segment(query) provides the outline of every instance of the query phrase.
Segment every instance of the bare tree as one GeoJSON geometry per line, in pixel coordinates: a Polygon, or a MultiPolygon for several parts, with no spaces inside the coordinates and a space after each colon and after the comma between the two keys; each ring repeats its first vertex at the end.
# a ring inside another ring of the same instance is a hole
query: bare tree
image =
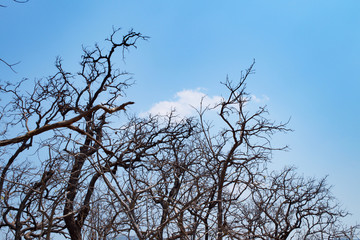
{"type": "Polygon", "coordinates": [[[233,220],[234,203],[245,199],[250,183],[255,176],[261,173],[263,164],[269,161],[273,150],[281,150],[287,147],[274,148],[270,145],[270,136],[277,132],[289,131],[283,123],[277,124],[266,119],[267,110],[264,106],[253,112],[247,110],[247,105],[250,100],[250,98],[246,91],[246,81],[253,70],[254,63],[245,72],[241,77],[240,81],[234,83],[227,79],[224,84],[229,93],[227,97],[222,100],[217,107],[219,115],[224,127],[218,132],[213,133],[212,127],[206,121],[204,117],[209,108],[200,109],[199,113],[200,117],[201,131],[201,145],[202,153],[211,174],[211,178],[207,181],[211,184],[211,190],[200,213],[195,211],[192,213],[199,218],[205,226],[205,239],[222,239],[229,236],[230,225],[233,220]]]}
{"type": "MultiPolygon", "coordinates": [[[[107,41],[111,44],[109,51],[105,54],[97,45],[94,50],[84,49],[81,65],[81,70],[75,75],[64,71],[60,59],[56,60],[57,73],[47,79],[35,81],[33,91],[22,91],[23,81],[15,85],[8,83],[1,86],[0,90],[3,94],[11,96],[6,97],[7,103],[3,104],[1,119],[4,131],[0,143],[3,148],[3,156],[9,159],[2,170],[0,190],[5,201],[5,206],[2,211],[3,223],[15,232],[15,238],[20,240],[22,235],[31,238],[45,236],[49,238],[52,230],[67,229],[71,239],[81,239],[81,230],[89,212],[89,206],[94,187],[100,175],[85,170],[91,167],[90,159],[102,152],[115,158],[115,153],[107,150],[105,145],[105,138],[109,137],[103,129],[106,128],[111,115],[123,110],[133,102],[118,103],[123,91],[129,84],[127,73],[113,68],[112,58],[116,49],[120,48],[124,51],[135,46],[137,39],[147,39],[139,33],[131,31],[123,37],[119,43],[115,42],[116,30],[107,41]],[[44,134],[48,139],[35,146],[40,156],[48,149],[48,159],[33,160],[30,164],[35,166],[41,163],[42,167],[35,167],[33,172],[29,169],[19,171],[11,168],[15,161],[21,153],[35,145],[33,141],[40,134],[44,134]],[[34,184],[23,184],[24,189],[17,198],[10,190],[22,181],[27,182],[32,181],[43,174],[45,180],[35,180],[34,184]],[[45,185],[46,197],[37,189],[41,184],[45,185]],[[48,211],[45,206],[49,204],[52,209],[52,215],[47,217],[48,211]],[[63,207],[62,216],[54,215],[63,207]],[[6,177],[11,169],[12,179],[6,177]],[[61,222],[60,226],[52,226],[56,222],[61,222]],[[32,227],[25,227],[30,222],[32,227]],[[54,182],[55,178],[62,182],[54,182]],[[37,201],[39,206],[34,206],[37,201]]],[[[116,166],[102,166],[110,172],[110,167],[116,166]]],[[[126,164],[119,161],[119,165],[126,164]]]]}
{"type": "MultiPolygon", "coordinates": [[[[333,236],[323,222],[333,220],[332,227],[345,213],[333,211],[332,197],[324,182],[308,182],[293,175],[293,170],[286,170],[279,175],[270,175],[269,189],[256,184],[265,174],[266,164],[270,161],[272,152],[287,147],[273,147],[270,142],[272,134],[289,131],[287,124],[269,121],[265,106],[251,112],[247,107],[251,99],[246,91],[246,82],[253,70],[254,62],[235,83],[227,79],[224,85],[228,93],[216,107],[201,106],[196,117],[181,119],[173,112],[165,116],[151,116],[140,118],[124,112],[134,101],[122,101],[125,91],[132,83],[128,73],[116,67],[113,60],[117,50],[122,51],[123,56],[128,49],[135,47],[138,40],[147,40],[145,35],[132,31],[119,38],[116,30],[107,40],[108,46],[104,48],[84,49],[79,73],[73,74],[64,70],[61,59],[56,60],[56,74],[45,79],[37,80],[33,83],[24,80],[16,84],[4,83],[0,86],[1,102],[0,123],[3,130],[0,134],[1,174],[0,184],[1,204],[0,231],[16,239],[52,239],[56,234],[72,240],[85,239],[113,239],[120,236],[141,239],[236,239],[267,238],[284,239],[288,236],[318,236],[322,234],[333,236]],[[218,111],[219,124],[214,127],[207,119],[208,111],[218,111]],[[291,209],[287,212],[282,211],[285,206],[291,209]],[[321,222],[311,216],[320,216],[321,222]],[[300,213],[294,213],[294,206],[300,213]],[[304,223],[296,223],[297,218],[304,223]],[[295,184],[303,186],[297,189],[295,184]]],[[[349,233],[345,227],[343,231],[349,233]]]]}
{"type": "Polygon", "coordinates": [[[294,167],[289,167],[279,172],[272,172],[271,174],[260,177],[250,185],[251,191],[251,197],[246,201],[240,204],[236,212],[237,216],[237,220],[232,227],[234,231],[234,235],[241,236],[251,239],[277,239],[281,240],[290,239],[333,239],[340,238],[354,239],[354,236],[349,238],[349,233],[354,233],[355,228],[345,230],[341,225],[341,219],[349,214],[341,209],[331,192],[331,188],[326,183],[326,177],[319,180],[312,178],[306,178],[297,174],[294,167]]]}

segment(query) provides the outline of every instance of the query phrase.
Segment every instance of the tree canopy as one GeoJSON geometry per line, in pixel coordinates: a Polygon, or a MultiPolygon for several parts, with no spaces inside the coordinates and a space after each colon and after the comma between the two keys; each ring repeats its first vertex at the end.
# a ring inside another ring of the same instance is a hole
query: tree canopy
{"type": "Polygon", "coordinates": [[[238,81],[227,79],[222,83],[228,94],[214,107],[201,104],[196,116],[187,118],[177,115],[176,109],[167,115],[150,115],[141,118],[125,110],[135,102],[122,100],[127,88],[133,85],[130,76],[125,70],[114,67],[114,54],[124,54],[136,46],[137,41],[146,40],[146,36],[132,30],[122,36],[117,29],[106,41],[106,47],[95,46],[91,49],[84,49],[78,73],[71,73],[64,69],[60,57],[56,61],[56,73],[44,79],[35,80],[31,85],[31,89],[21,81],[17,83],[2,82],[0,87],[1,101],[0,122],[2,129],[0,142],[1,166],[0,192],[1,196],[1,217],[0,227],[5,239],[50,239],[60,236],[69,239],[115,239],[120,237],[144,239],[314,239],[355,238],[356,228],[345,227],[340,220],[348,214],[339,205],[325,179],[308,178],[297,174],[294,168],[286,168],[277,172],[268,172],[267,165],[271,159],[273,151],[285,150],[286,146],[274,147],[271,143],[271,137],[277,133],[290,131],[286,123],[269,120],[266,106],[253,111],[247,108],[251,98],[246,88],[246,83],[253,71],[254,63],[242,73],[238,81]],[[220,125],[215,127],[207,116],[208,111],[216,111],[220,125]]]}

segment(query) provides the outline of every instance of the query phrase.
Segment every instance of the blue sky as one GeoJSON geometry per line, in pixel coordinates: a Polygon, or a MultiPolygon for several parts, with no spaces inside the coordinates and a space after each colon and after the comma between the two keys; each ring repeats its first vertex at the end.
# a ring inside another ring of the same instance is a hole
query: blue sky
{"type": "Polygon", "coordinates": [[[290,145],[291,151],[283,153],[275,153],[273,162],[276,167],[285,164],[295,164],[304,175],[321,177],[327,175],[330,184],[334,186],[334,192],[348,210],[354,213],[352,220],[360,222],[360,210],[358,203],[360,196],[360,161],[358,153],[360,142],[360,71],[360,1],[310,0],[248,0],[208,1],[173,0],[131,1],[109,0],[99,1],[79,0],[75,1],[65,0],[30,0],[25,4],[16,4],[6,0],[1,0],[1,4],[8,4],[7,8],[0,8],[0,56],[10,62],[22,61],[16,67],[17,75],[0,63],[0,76],[1,80],[16,81],[24,77],[32,79],[47,76],[55,71],[54,65],[55,57],[61,55],[68,70],[76,71],[81,53],[81,46],[92,46],[96,41],[101,45],[114,26],[127,30],[131,28],[151,37],[149,41],[139,43],[138,48],[128,53],[124,64],[119,55],[118,62],[121,67],[134,74],[136,85],[128,91],[128,97],[136,101],[133,111],[146,112],[160,102],[179,102],[178,92],[203,92],[213,99],[226,93],[219,83],[228,75],[233,81],[239,78],[240,72],[256,60],[255,71],[248,83],[248,91],[260,98],[263,103],[268,105],[271,120],[286,121],[291,117],[290,126],[295,132],[273,138],[275,143],[290,145]]]}

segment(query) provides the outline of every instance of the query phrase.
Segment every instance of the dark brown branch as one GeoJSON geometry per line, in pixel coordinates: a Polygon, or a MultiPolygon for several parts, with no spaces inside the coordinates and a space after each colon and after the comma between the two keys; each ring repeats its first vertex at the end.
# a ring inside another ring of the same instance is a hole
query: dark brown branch
{"type": "Polygon", "coordinates": [[[127,102],[117,107],[109,109],[101,105],[97,105],[89,110],[82,113],[75,117],[68,120],[58,122],[53,124],[49,124],[34,130],[30,131],[23,135],[11,139],[1,140],[0,142],[0,146],[4,146],[17,143],[23,141],[25,141],[32,137],[40,134],[47,131],[56,129],[61,128],[67,127],[72,124],[78,121],[82,118],[89,115],[98,110],[101,109],[108,113],[112,113],[116,112],[120,110],[125,110],[126,105],[134,104],[134,102],[127,102]]]}
{"type": "MultiPolygon", "coordinates": [[[[17,73],[14,69],[13,67],[21,62],[13,63],[14,64],[10,64],[1,58],[0,57],[0,62],[2,62],[6,65],[15,73],[17,73]]],[[[0,7],[6,7],[4,5],[0,5],[0,7]]]]}

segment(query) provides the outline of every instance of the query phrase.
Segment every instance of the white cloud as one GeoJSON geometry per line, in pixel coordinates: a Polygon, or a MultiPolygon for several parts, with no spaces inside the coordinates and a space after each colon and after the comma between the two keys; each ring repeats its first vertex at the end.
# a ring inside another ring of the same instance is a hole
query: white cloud
{"type": "MultiPolygon", "coordinates": [[[[184,90],[176,93],[172,100],[165,101],[161,101],[155,104],[147,111],[140,114],[141,117],[145,117],[149,114],[154,115],[168,115],[171,111],[175,110],[175,115],[182,117],[187,117],[196,115],[196,110],[194,109],[199,109],[202,100],[202,107],[214,107],[224,99],[220,96],[213,96],[211,97],[207,95],[200,89],[196,89],[194,90],[184,90]]],[[[250,102],[257,104],[262,104],[270,100],[269,96],[263,95],[260,97],[251,94],[250,102]]]]}
{"type": "Polygon", "coordinates": [[[195,115],[196,111],[194,110],[200,108],[200,103],[202,100],[202,105],[205,106],[213,107],[222,100],[222,97],[218,96],[209,97],[199,89],[194,90],[184,90],[179,92],[175,95],[173,100],[167,101],[162,101],[154,104],[150,110],[146,112],[141,114],[142,117],[148,114],[154,115],[158,114],[163,115],[169,114],[172,110],[176,110],[176,114],[180,116],[190,116],[195,115]]]}
{"type": "Polygon", "coordinates": [[[261,103],[269,101],[270,99],[268,96],[264,95],[261,96],[263,97],[258,97],[254,95],[251,95],[251,101],[253,101],[257,103],[261,103]]]}

